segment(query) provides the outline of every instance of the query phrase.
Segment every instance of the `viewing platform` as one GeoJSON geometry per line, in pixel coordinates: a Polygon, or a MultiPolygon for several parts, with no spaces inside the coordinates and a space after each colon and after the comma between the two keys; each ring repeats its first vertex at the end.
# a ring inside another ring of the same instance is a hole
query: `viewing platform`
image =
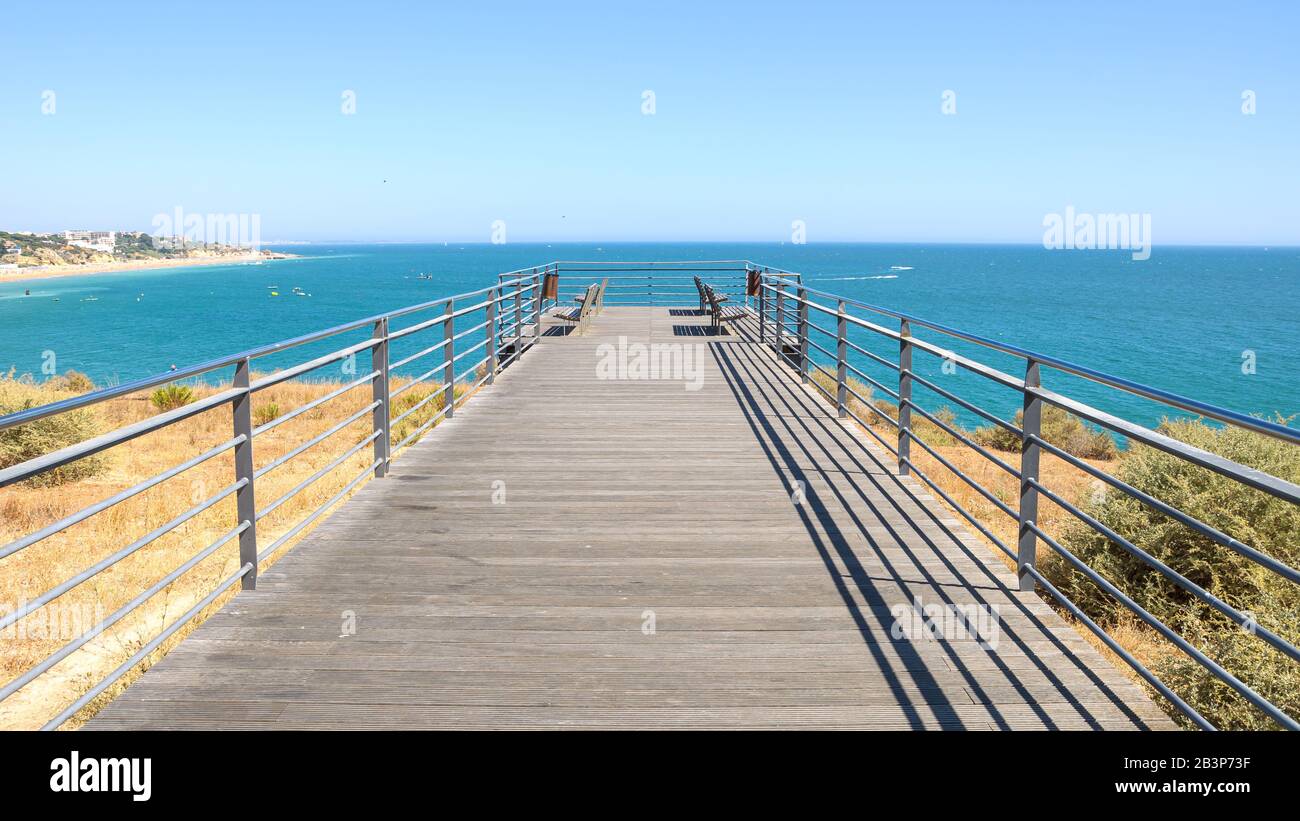
{"type": "Polygon", "coordinates": [[[1300,729],[1300,722],[1140,604],[1125,588],[1154,581],[1172,586],[1294,662],[1300,653],[1271,612],[1256,620],[1093,516],[1079,492],[1060,489],[1061,471],[1077,471],[1089,493],[1120,494],[1221,550],[1296,584],[1300,571],[1072,452],[1044,426],[1044,410],[1288,504],[1300,504],[1300,486],[1076,399],[1057,386],[1084,381],[1257,435],[1300,445],[1295,429],[928,320],[809,287],[800,275],[745,261],[557,262],[499,275],[497,283],[2,416],[0,432],[187,382],[201,388],[173,407],[0,469],[2,489],[209,414],[210,433],[161,463],[59,512],[0,547],[0,562],[41,543],[63,561],[18,608],[0,614],[0,630],[63,602],[95,607],[95,625],[43,648],[0,688],[0,706],[46,698],[45,730],[88,719],[87,729],[539,728],[1174,729],[1174,711],[1204,730],[1215,727],[1070,595],[1083,583],[1282,728],[1300,729]],[[1141,565],[1108,579],[1063,532],[1060,519],[1089,528],[1141,565]],[[1014,396],[1014,421],[987,409],[915,358],[931,357],[1014,396]],[[74,528],[107,513],[144,533],[112,532],[84,556],[74,528]],[[935,406],[935,397],[1000,428],[998,451],[935,406]],[[150,575],[95,579],[135,554],[151,559],[150,575]],[[155,620],[143,633],[111,633],[147,603],[155,620]],[[97,653],[100,667],[75,679],[57,665],[97,653]],[[990,350],[1019,373],[974,358],[990,350]]]}
{"type": "Polygon", "coordinates": [[[607,306],[578,334],[548,320],[537,344],[449,420],[437,426],[307,537],[90,721],[89,729],[780,728],[943,729],[1120,729],[1173,727],[1163,712],[1032,592],[1018,592],[1012,573],[912,477],[899,477],[891,457],[757,341],[757,318],[713,332],[707,315],[691,307],[607,306]],[[1001,627],[993,650],[978,640],[918,640],[890,635],[899,609],[918,604],[996,607],[1001,627]],[[662,345],[660,360],[684,362],[683,373],[636,379],[598,368],[605,358],[638,345],[662,345]]]}

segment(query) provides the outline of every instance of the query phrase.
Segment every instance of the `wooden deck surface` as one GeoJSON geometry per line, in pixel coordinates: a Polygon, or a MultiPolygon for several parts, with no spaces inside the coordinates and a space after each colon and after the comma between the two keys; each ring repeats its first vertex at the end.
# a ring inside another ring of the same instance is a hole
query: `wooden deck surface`
{"type": "Polygon", "coordinates": [[[707,320],[686,309],[607,307],[584,335],[548,336],[449,420],[396,460],[389,478],[372,482],[260,578],[258,590],[239,594],[88,724],[91,729],[226,728],[732,728],[1035,729],[1172,728],[1164,714],[1033,594],[1010,592],[1012,574],[911,479],[897,479],[888,460],[740,328],[725,336],[701,335],[707,320]],[[702,387],[688,391],[684,380],[601,380],[598,347],[620,339],[687,345],[702,361],[702,387]],[[1000,631],[993,649],[972,638],[937,640],[891,636],[895,607],[913,605],[917,596],[924,605],[986,604],[997,609],[1000,631]],[[344,634],[347,615],[355,615],[355,634],[344,634]]]}

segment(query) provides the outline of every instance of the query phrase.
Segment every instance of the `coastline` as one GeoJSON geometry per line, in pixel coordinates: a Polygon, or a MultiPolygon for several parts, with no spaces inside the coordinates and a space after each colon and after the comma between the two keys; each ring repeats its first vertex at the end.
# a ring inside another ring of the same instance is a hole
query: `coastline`
{"type": "Polygon", "coordinates": [[[107,263],[91,263],[80,265],[37,266],[10,271],[0,271],[0,283],[52,278],[126,272],[162,268],[208,266],[272,260],[299,258],[298,255],[279,252],[250,252],[245,254],[221,256],[131,260],[107,263]]]}

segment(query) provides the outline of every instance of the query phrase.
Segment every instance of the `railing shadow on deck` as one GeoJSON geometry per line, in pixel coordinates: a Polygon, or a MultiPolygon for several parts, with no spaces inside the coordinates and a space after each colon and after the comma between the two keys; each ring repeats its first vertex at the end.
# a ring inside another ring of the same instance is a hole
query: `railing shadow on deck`
{"type": "MultiPolygon", "coordinates": [[[[840,595],[882,671],[892,671],[891,663],[872,638],[871,619],[878,630],[887,634],[894,622],[886,610],[858,605],[835,563],[837,557],[866,602],[884,601],[836,519],[836,511],[849,518],[890,574],[887,580],[904,589],[909,582],[900,574],[868,531],[855,505],[865,506],[912,558],[918,558],[908,546],[908,535],[897,531],[858,481],[869,482],[893,505],[914,534],[928,545],[968,592],[978,596],[981,589],[1003,591],[1007,588],[961,538],[933,514],[930,503],[922,500],[859,439],[852,439],[859,453],[822,454],[836,464],[832,469],[820,464],[804,443],[821,441],[815,436],[800,436],[794,425],[801,425],[808,434],[814,425],[824,433],[841,433],[832,440],[843,444],[848,438],[826,405],[799,389],[787,371],[779,371],[771,358],[759,355],[752,346],[714,345],[709,346],[737,402],[773,468],[792,494],[794,481],[805,480],[804,498],[798,508],[802,521],[840,595]],[[915,513],[903,509],[881,479],[889,481],[950,536],[951,545],[937,545],[915,522],[915,513]],[[944,553],[952,547],[964,553],[987,578],[987,587],[975,586],[944,553]],[[780,397],[788,413],[766,413],[746,385],[746,379],[763,382],[771,389],[766,398],[780,397]],[[825,501],[809,481],[808,471],[800,467],[792,447],[802,449],[836,499],[825,501]],[[832,472],[847,480],[858,498],[850,499],[834,487],[832,472]],[[848,459],[858,471],[845,470],[835,459],[848,459]],[[860,460],[865,456],[879,471],[870,471],[860,460]]],[[[1019,612],[1136,727],[1149,726],[1024,603],[1009,596],[1019,612]]],[[[904,662],[901,672],[891,678],[891,689],[915,729],[925,725],[919,711],[898,684],[904,674],[919,688],[941,696],[938,686],[908,639],[891,644],[904,662]]],[[[1011,640],[1089,726],[1099,730],[1103,726],[1081,701],[1068,696],[1072,691],[1015,630],[1003,625],[1000,636],[1011,640]]],[[[1010,726],[985,687],[947,642],[935,642],[1000,729],[1010,726]]],[[[996,653],[988,653],[1008,683],[1049,730],[1059,725],[996,653]]],[[[921,705],[942,724],[963,724],[951,702],[928,699],[921,705]]],[[[912,565],[921,571],[932,592],[948,606],[959,603],[919,560],[912,565]]]]}

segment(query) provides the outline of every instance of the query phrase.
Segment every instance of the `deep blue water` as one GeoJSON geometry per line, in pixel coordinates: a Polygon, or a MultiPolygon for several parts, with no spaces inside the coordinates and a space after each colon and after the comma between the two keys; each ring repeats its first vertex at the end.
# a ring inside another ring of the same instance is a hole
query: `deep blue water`
{"type": "MultiPolygon", "coordinates": [[[[675,243],[671,244],[349,245],[284,248],[305,258],[254,265],[215,266],[0,283],[0,367],[40,374],[45,351],[54,351],[58,370],[80,369],[102,384],[126,381],[414,303],[493,284],[497,273],[559,258],[605,260],[745,259],[801,272],[809,286],[918,316],[1243,412],[1292,415],[1300,409],[1300,248],[1156,248],[1148,261],[1134,261],[1126,251],[1051,251],[1035,246],[846,244],[804,245],[675,243]],[[1256,373],[1242,373],[1243,352],[1254,351],[1256,373]],[[422,271],[436,275],[432,281],[415,278],[422,271]],[[294,296],[295,285],[311,296],[294,296]]],[[[1148,425],[1168,412],[1159,405],[1049,371],[1044,384],[1148,425]]],[[[1018,396],[963,371],[944,375],[937,360],[921,355],[917,369],[957,393],[1009,418],[1019,404],[1018,396]]],[[[920,331],[919,335],[1018,375],[1024,364],[1005,356],[920,331]]],[[[292,364],[343,344],[339,341],[266,360],[262,368],[292,364]]],[[[894,359],[897,345],[854,331],[853,340],[894,359]]],[[[887,385],[897,377],[859,356],[858,365],[887,385]]],[[[936,397],[917,394],[930,407],[944,403],[936,397]]]]}

